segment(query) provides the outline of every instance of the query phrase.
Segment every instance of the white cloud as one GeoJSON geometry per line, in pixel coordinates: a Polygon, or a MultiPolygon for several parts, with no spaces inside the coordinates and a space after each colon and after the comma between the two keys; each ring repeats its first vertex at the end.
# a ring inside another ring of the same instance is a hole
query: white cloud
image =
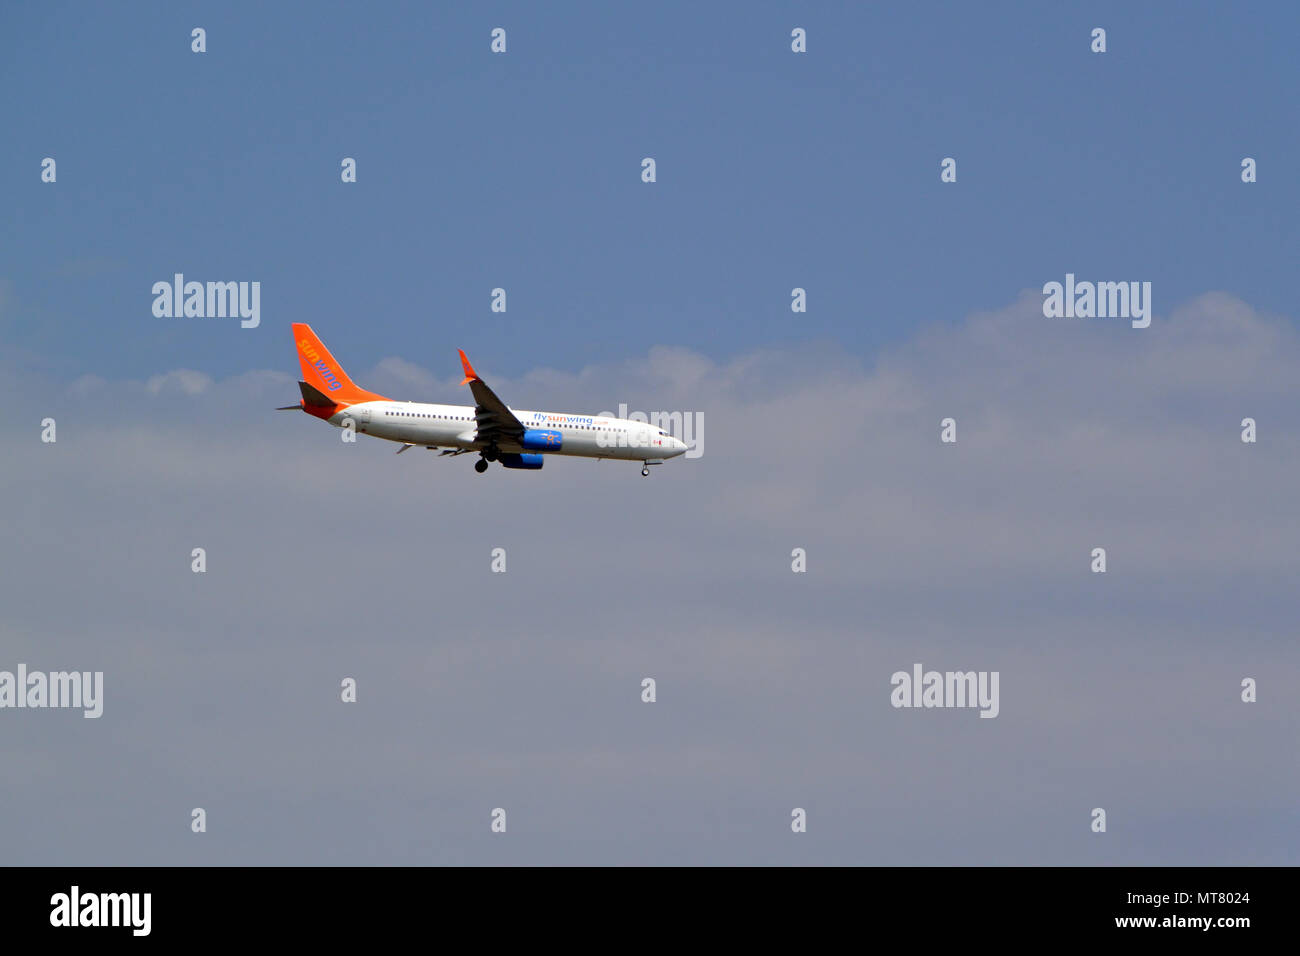
{"type": "Polygon", "coordinates": [[[190,369],[176,369],[150,378],[146,383],[147,390],[152,394],[156,395],[164,391],[177,390],[189,396],[200,395],[212,386],[214,380],[205,373],[190,369]]]}
{"type": "MultiPolygon", "coordinates": [[[[1249,780],[1281,807],[1300,799],[1300,770],[1276,756],[1292,747],[1300,653],[1292,638],[1300,506],[1294,495],[1300,355],[1293,327],[1216,293],[1158,316],[1147,331],[1116,322],[1043,319],[1037,297],[923,333],[869,367],[830,346],[758,351],[721,362],[669,347],[626,362],[491,382],[512,405],[579,412],[617,404],[705,413],[706,456],[672,461],[642,480],[635,465],[554,460],[539,473],[473,472],[469,462],[362,440],[353,446],[311,417],[266,409],[284,374],[254,373],[215,385],[201,372],[150,379],[149,394],[219,389],[224,402],[158,403],[127,383],[106,383],[45,448],[32,436],[29,385],[8,397],[19,413],[4,420],[9,499],[28,502],[11,516],[0,576],[11,590],[0,624],[42,660],[103,662],[109,695],[103,720],[132,744],[112,756],[120,779],[151,780],[158,752],[171,754],[169,800],[220,787],[243,816],[221,851],[223,861],[290,862],[323,858],[316,825],[262,827],[264,800],[311,801],[322,833],[354,834],[362,807],[375,837],[346,845],[363,861],[411,861],[412,807],[455,807],[431,824],[439,844],[475,858],[474,844],[455,820],[485,800],[527,808],[540,854],[553,861],[754,859],[753,830],[783,805],[813,805],[828,841],[817,858],[859,862],[1098,862],[1096,846],[1069,838],[1102,799],[1116,821],[1141,819],[1156,833],[1172,806],[1224,823],[1223,839],[1112,840],[1101,862],[1297,862],[1249,780]],[[915,660],[940,669],[1000,669],[1002,715],[897,712],[888,706],[889,674],[915,660]],[[361,706],[344,714],[331,699],[341,675],[359,676],[361,706]],[[747,839],[718,839],[707,822],[725,811],[747,839]],[[1237,702],[1239,678],[1261,678],[1260,704],[1237,702]],[[1247,414],[1260,421],[1260,443],[1242,445],[1238,421],[1247,414]],[[1089,574],[1088,551],[1108,547],[1111,571],[1089,574]],[[489,573],[490,548],[508,548],[508,574],[489,573]],[[658,678],[659,703],[639,703],[641,677],[658,678]],[[958,445],[939,443],[939,420],[958,419],[958,445]],[[191,547],[208,548],[208,573],[189,573],[191,547]],[[792,547],[808,549],[809,573],[790,573],[792,547]],[[672,816],[673,830],[644,823],[648,813],[672,816]]],[[[121,859],[177,860],[170,832],[147,814],[80,837],[121,859]]],[[[46,722],[8,743],[16,762],[50,752],[101,760],[85,732],[46,722]]],[[[65,779],[16,784],[14,817],[47,824],[96,810],[77,801],[50,808],[43,797],[65,779]]],[[[406,362],[380,365],[424,400],[465,402],[468,390],[406,362]]],[[[19,843],[16,862],[50,848],[19,843]]]]}

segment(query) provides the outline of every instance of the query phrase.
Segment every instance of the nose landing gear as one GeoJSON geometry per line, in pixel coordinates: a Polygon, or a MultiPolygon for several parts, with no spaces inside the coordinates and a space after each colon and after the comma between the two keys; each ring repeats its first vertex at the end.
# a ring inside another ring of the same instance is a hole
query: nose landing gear
{"type": "Polygon", "coordinates": [[[650,473],[648,466],[643,466],[642,473],[643,477],[648,477],[650,473]]]}

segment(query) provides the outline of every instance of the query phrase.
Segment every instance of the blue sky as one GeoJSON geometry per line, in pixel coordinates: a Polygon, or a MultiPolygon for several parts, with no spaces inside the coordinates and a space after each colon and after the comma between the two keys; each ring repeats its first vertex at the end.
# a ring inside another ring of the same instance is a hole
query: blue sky
{"type": "Polygon", "coordinates": [[[392,355],[453,371],[457,346],[504,375],[543,365],[572,370],[657,344],[682,345],[721,360],[755,346],[824,338],[864,358],[932,322],[953,322],[1066,274],[1152,281],[1157,313],[1209,288],[1238,293],[1263,310],[1285,312],[1295,255],[1296,180],[1287,165],[1300,152],[1293,112],[1295,7],[1279,4],[1242,14],[1223,4],[656,5],[652,7],[383,4],[359,14],[354,5],[177,4],[8,6],[2,16],[13,43],[0,66],[7,143],[0,174],[8,184],[4,256],[19,310],[9,338],[60,378],[105,370],[137,378],[180,363],[220,377],[256,367],[292,368],[285,328],[309,320],[352,368],[392,355]],[[179,271],[194,279],[259,279],[263,288],[263,326],[234,335],[230,324],[155,319],[149,287],[179,271]],[[1238,165],[1247,154],[1259,160],[1260,183],[1242,185],[1238,165]],[[39,182],[39,161],[49,154],[59,163],[55,187],[39,182]],[[489,53],[490,28],[508,29],[508,54],[489,53]],[[809,53],[790,53],[789,30],[808,29],[809,53]],[[358,159],[358,183],[339,182],[341,157],[358,159]],[[189,52],[190,28],[207,28],[208,53],[189,52]],[[808,289],[808,314],[789,312],[792,287],[808,289]],[[939,183],[939,161],[957,158],[958,183],[939,183]],[[1109,52],[1090,53],[1089,31],[1107,28],[1109,52]],[[490,313],[489,291],[505,287],[510,311],[490,313]],[[656,157],[659,182],[640,182],[642,157],[656,157]]]}
{"type": "Polygon", "coordinates": [[[1297,621],[1300,339],[1294,302],[1297,8],[1280,4],[540,4],[120,4],[6,4],[0,11],[0,406],[5,543],[0,549],[0,668],[103,670],[104,714],[0,709],[0,861],[31,864],[692,863],[1295,865],[1297,621]],[[508,472],[340,435],[306,416],[270,410],[298,399],[289,323],[310,322],[359,384],[396,398],[463,402],[457,347],[512,406],[559,411],[678,410],[703,425],[701,452],[640,476],[636,464],[549,459],[543,472],[508,472]],[[924,667],[1001,673],[1000,715],[892,709],[890,675],[924,667]],[[1072,272],[1082,280],[1151,282],[1154,322],[1045,319],[1040,288],[1072,272]],[[261,282],[261,323],[153,316],[151,285],[179,271],[191,280],[261,282]],[[510,810],[509,837],[488,831],[492,808],[510,810]],[[808,809],[808,833],[790,833],[791,808],[808,809]],[[808,54],[790,53],[792,27],[808,30],[808,54]],[[1258,160],[1259,183],[1240,182],[1242,157],[1258,160]],[[190,833],[191,808],[208,810],[208,833],[190,833]],[[339,701],[342,677],[358,680],[357,704],[339,701]],[[358,160],[358,183],[340,182],[341,158],[358,160]],[[495,26],[508,30],[508,53],[488,51],[495,26]],[[1108,30],[1108,53],[1088,51],[1095,26],[1108,30]],[[44,156],[58,160],[58,183],[39,181],[44,156]],[[1096,806],[1111,815],[1106,835],[1088,829],[1096,806]],[[809,312],[790,312],[793,287],[807,289],[809,312]],[[190,52],[192,27],[207,29],[207,53],[190,52]],[[508,312],[489,311],[492,288],[507,289],[508,312]],[[958,160],[958,182],[939,182],[945,156],[958,160]],[[959,442],[940,443],[940,420],[953,417],[959,442]],[[644,156],[656,158],[658,183],[640,182],[644,156]],[[640,701],[644,677],[658,680],[658,702],[640,701]],[[1097,546],[1109,550],[1107,573],[1089,570],[1097,546]],[[1242,679],[1259,681],[1258,701],[1240,700],[1242,679]]]}

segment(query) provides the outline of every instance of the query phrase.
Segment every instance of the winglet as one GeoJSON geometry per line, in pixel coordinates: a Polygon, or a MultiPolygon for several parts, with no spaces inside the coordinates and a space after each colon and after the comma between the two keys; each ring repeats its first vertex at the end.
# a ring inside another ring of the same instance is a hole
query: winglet
{"type": "Polygon", "coordinates": [[[465,378],[461,384],[465,385],[480,379],[472,367],[463,350],[458,350],[462,362],[465,378]]]}

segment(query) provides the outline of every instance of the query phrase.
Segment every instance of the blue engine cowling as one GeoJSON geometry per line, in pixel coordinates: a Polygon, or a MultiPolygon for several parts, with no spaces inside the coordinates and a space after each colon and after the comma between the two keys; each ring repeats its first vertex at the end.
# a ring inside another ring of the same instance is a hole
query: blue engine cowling
{"type": "Polygon", "coordinates": [[[502,466],[509,469],[525,469],[534,470],[543,468],[543,454],[523,454],[503,453],[497,456],[502,466]]]}
{"type": "Polygon", "coordinates": [[[545,451],[558,451],[562,446],[562,435],[558,430],[525,429],[520,442],[521,447],[528,450],[545,451]]]}

